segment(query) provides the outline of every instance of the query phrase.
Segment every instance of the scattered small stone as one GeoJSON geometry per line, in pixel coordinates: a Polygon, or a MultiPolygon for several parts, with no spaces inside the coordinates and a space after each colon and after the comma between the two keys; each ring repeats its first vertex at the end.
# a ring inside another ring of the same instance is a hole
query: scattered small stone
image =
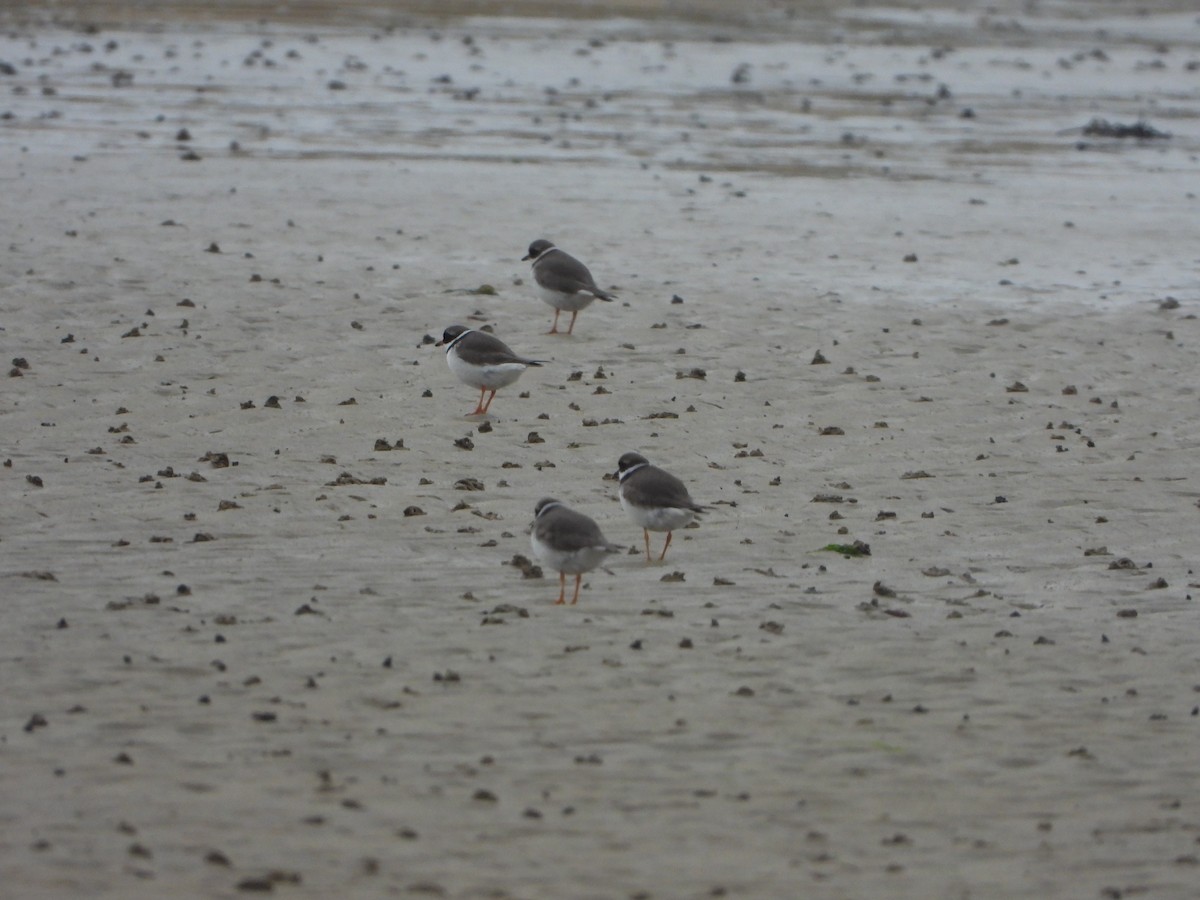
{"type": "Polygon", "coordinates": [[[871,553],[869,545],[860,540],[856,540],[851,544],[829,544],[822,548],[824,550],[839,553],[848,557],[854,557],[869,556],[871,553]]]}
{"type": "Polygon", "coordinates": [[[513,566],[521,571],[523,577],[531,579],[542,578],[543,574],[541,567],[532,562],[529,558],[521,554],[515,554],[508,564],[513,566]]]}
{"type": "Polygon", "coordinates": [[[381,486],[387,483],[386,477],[382,476],[377,476],[369,479],[365,479],[355,476],[351,473],[344,471],[333,481],[327,482],[324,486],[366,485],[372,485],[381,486]]]}
{"type": "Polygon", "coordinates": [[[268,877],[252,876],[243,879],[238,882],[236,886],[239,891],[252,892],[272,892],[274,889],[274,881],[268,877]]]}
{"type": "Polygon", "coordinates": [[[1082,134],[1086,136],[1124,139],[1131,138],[1139,140],[1161,140],[1170,138],[1171,134],[1155,128],[1143,121],[1139,121],[1129,124],[1110,122],[1105,119],[1097,117],[1090,120],[1082,129],[1082,134]]]}

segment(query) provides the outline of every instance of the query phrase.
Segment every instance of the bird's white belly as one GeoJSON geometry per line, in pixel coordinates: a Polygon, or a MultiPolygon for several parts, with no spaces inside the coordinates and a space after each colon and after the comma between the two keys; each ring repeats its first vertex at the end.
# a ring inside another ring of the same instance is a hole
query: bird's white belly
{"type": "Polygon", "coordinates": [[[594,301],[595,297],[589,293],[581,292],[570,294],[549,289],[538,285],[537,290],[541,299],[550,306],[557,309],[570,312],[577,312],[587,307],[594,301]]]}
{"type": "Polygon", "coordinates": [[[596,568],[609,553],[605,547],[590,547],[572,551],[556,550],[538,539],[535,535],[531,535],[531,547],[535,555],[542,560],[545,565],[551,569],[571,575],[582,574],[596,568]]]}
{"type": "Polygon", "coordinates": [[[689,509],[662,507],[642,507],[631,504],[621,495],[620,501],[623,508],[636,524],[650,531],[663,532],[673,531],[684,527],[691,523],[697,514],[689,509]]]}
{"type": "Polygon", "coordinates": [[[449,368],[463,382],[474,387],[492,390],[507,386],[516,381],[527,367],[522,363],[509,363],[485,366],[475,366],[464,362],[456,354],[448,354],[447,359],[449,368]]]}

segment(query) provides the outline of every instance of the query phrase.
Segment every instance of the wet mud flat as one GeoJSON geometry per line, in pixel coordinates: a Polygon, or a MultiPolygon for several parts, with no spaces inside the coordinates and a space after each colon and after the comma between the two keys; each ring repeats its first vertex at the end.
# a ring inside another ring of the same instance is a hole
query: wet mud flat
{"type": "Polygon", "coordinates": [[[356,10],[334,23],[305,3],[283,16],[243,6],[130,18],[125,7],[0,9],[0,147],[5,239],[0,256],[0,588],[7,612],[0,657],[0,876],[16,896],[139,896],[748,897],[1190,897],[1200,851],[1195,775],[1200,677],[1196,654],[1196,215],[1200,57],[1193,12],[1176,5],[1085,19],[1071,3],[1031,11],[745,6],[736,16],[623,5],[618,16],[497,16],[513,8],[356,10]],[[616,498],[615,463],[631,449],[678,474],[709,512],[652,565],[616,498]],[[532,559],[527,527],[539,497],[560,496],[628,549],[586,576],[577,607],[554,607],[558,579],[532,559]],[[499,393],[488,417],[466,417],[477,394],[457,381],[433,341],[452,323],[487,329],[544,364],[499,393]],[[543,235],[580,257],[617,300],[584,309],[571,337],[555,336],[521,255],[543,235]]]}

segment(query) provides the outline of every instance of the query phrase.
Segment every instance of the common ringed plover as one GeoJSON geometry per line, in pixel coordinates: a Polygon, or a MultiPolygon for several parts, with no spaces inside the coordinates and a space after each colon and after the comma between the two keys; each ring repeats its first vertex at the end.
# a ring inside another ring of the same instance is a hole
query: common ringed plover
{"type": "Polygon", "coordinates": [[[548,567],[558,571],[560,576],[560,595],[555,605],[565,604],[566,575],[575,574],[575,586],[571,604],[577,603],[583,574],[597,567],[608,554],[620,552],[621,547],[607,541],[595,521],[583,514],[573,510],[555,498],[543,498],[535,505],[535,518],[531,533],[531,546],[533,551],[548,567]]]}
{"type": "Polygon", "coordinates": [[[644,456],[635,452],[626,452],[618,460],[619,497],[621,505],[632,520],[643,528],[648,563],[651,559],[649,531],[666,532],[667,536],[659,560],[663,560],[672,539],[672,532],[691,523],[705,508],[692,500],[686,487],[680,479],[668,472],[651,464],[644,456]]]}
{"type": "Polygon", "coordinates": [[[514,383],[529,366],[542,366],[544,361],[518,356],[502,341],[488,333],[471,329],[461,325],[453,325],[445,329],[442,339],[435,346],[444,346],[448,365],[452,372],[464,383],[481,390],[477,408],[467,415],[486,414],[498,389],[514,383]],[[490,391],[490,395],[484,404],[484,395],[490,391]]]}
{"type": "Polygon", "coordinates": [[[613,301],[615,296],[597,286],[588,268],[581,262],[557,247],[550,240],[538,239],[531,244],[523,261],[532,260],[532,271],[541,299],[555,309],[554,321],[548,334],[559,333],[557,327],[560,311],[571,311],[571,319],[566,334],[571,335],[577,314],[598,298],[604,301],[613,301]]]}

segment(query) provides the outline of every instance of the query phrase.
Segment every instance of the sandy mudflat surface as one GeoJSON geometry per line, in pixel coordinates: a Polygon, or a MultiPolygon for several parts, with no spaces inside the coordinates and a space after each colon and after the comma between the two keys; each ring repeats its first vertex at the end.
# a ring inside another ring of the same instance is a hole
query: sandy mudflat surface
{"type": "Polygon", "coordinates": [[[1048,4],[1029,9],[741,8],[622,3],[622,18],[547,17],[547,4],[522,3],[523,18],[395,14],[364,8],[334,20],[310,3],[293,18],[229,3],[202,17],[162,6],[0,7],[0,362],[0,895],[16,898],[137,897],[756,898],[1186,898],[1200,896],[1200,472],[1200,243],[1200,22],[1187,5],[1048,4]],[[534,502],[551,494],[588,513],[630,551],[589,576],[578,607],[554,607],[558,579],[522,576],[534,502]],[[608,474],[630,448],[677,472],[712,512],[678,536],[664,565],[646,565],[608,474]],[[456,321],[491,328],[520,352],[551,361],[499,395],[486,421],[464,417],[475,401],[428,340],[456,321]],[[572,338],[554,337],[520,256],[541,235],[581,257],[621,299],[585,310],[572,338]],[[1082,133],[1092,118],[1156,129],[1143,140],[1082,133]],[[858,559],[821,549],[857,540],[871,549],[858,559]]]}

